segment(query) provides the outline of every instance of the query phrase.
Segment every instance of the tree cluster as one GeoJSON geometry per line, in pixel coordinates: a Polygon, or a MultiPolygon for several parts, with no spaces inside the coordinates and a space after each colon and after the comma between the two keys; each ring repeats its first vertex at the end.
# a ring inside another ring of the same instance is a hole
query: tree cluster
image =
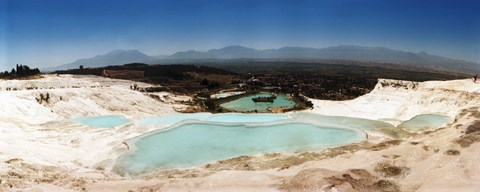
{"type": "Polygon", "coordinates": [[[35,75],[40,73],[40,70],[37,68],[30,68],[29,66],[25,65],[18,64],[17,63],[16,68],[12,68],[12,69],[10,72],[6,71],[2,73],[3,72],[0,72],[0,76],[3,77],[22,77],[35,75]]]}
{"type": "Polygon", "coordinates": [[[200,85],[206,85],[210,91],[210,89],[212,89],[219,88],[220,86],[220,84],[218,82],[214,81],[209,81],[208,79],[204,78],[204,79],[200,81],[200,85]]]}

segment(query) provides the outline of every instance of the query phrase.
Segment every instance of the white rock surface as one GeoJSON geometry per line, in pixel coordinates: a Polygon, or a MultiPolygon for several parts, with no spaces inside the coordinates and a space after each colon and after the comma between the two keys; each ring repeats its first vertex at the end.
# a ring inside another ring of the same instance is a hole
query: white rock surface
{"type": "MultiPolygon", "coordinates": [[[[289,168],[252,171],[240,171],[230,170],[210,172],[199,168],[197,175],[183,178],[170,178],[166,175],[154,179],[130,178],[120,177],[109,172],[118,156],[128,148],[122,142],[134,137],[164,127],[141,127],[133,125],[109,129],[93,129],[70,122],[68,118],[92,115],[123,114],[128,118],[134,120],[149,116],[175,113],[175,109],[183,106],[175,103],[175,96],[170,93],[157,94],[166,99],[163,103],[129,88],[135,82],[91,76],[47,75],[45,78],[21,81],[15,80],[0,80],[0,190],[10,190],[7,182],[32,182],[26,186],[18,185],[21,189],[10,189],[14,191],[80,191],[84,189],[88,191],[125,191],[146,187],[145,190],[178,191],[280,191],[279,187],[296,176],[304,179],[307,185],[310,177],[301,174],[310,171],[318,179],[336,174],[342,174],[353,168],[366,170],[375,175],[374,167],[380,162],[388,162],[396,165],[409,167],[410,170],[406,176],[388,179],[399,185],[402,191],[460,190],[465,191],[475,191],[480,188],[480,160],[478,154],[480,143],[475,143],[467,148],[462,148],[453,142],[474,119],[458,116],[459,110],[480,106],[480,85],[469,80],[435,81],[420,83],[381,79],[372,92],[351,101],[336,101],[312,100],[315,106],[311,112],[327,115],[357,117],[371,119],[389,119],[406,120],[419,114],[432,113],[441,113],[457,118],[456,124],[450,127],[428,135],[417,135],[397,146],[378,151],[362,150],[325,159],[305,163],[289,168]],[[33,182],[49,178],[48,174],[50,169],[61,171],[52,175],[64,174],[74,179],[54,176],[52,182],[33,182]],[[452,156],[443,154],[449,149],[461,150],[461,156],[452,156]],[[36,102],[40,95],[49,93],[49,102],[36,102]],[[21,159],[21,163],[14,166],[6,162],[16,158],[21,159]],[[32,166],[54,166],[47,168],[37,168],[32,166]],[[8,89],[18,89],[14,91],[5,91],[8,89]],[[421,143],[415,145],[409,142],[421,143]]],[[[328,189],[332,191],[339,190],[342,186],[338,186],[328,189]]],[[[178,96],[178,100],[188,100],[186,96],[178,96]]],[[[143,87],[149,84],[136,83],[143,87]]],[[[182,169],[175,172],[181,174],[182,169]]]]}
{"type": "Polygon", "coordinates": [[[349,101],[337,101],[319,100],[311,99],[314,104],[313,112],[326,115],[337,116],[346,116],[355,117],[378,120],[387,119],[397,119],[403,121],[407,120],[419,114],[438,113],[453,117],[457,114],[459,110],[471,107],[476,106],[480,103],[480,82],[475,83],[470,79],[447,81],[414,82],[394,80],[380,79],[374,90],[365,95],[349,101]]]}

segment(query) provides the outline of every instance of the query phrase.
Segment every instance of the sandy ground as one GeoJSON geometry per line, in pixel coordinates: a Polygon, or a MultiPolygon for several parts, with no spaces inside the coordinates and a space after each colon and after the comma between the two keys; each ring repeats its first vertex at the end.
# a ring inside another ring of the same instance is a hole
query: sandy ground
{"type": "MultiPolygon", "coordinates": [[[[21,81],[0,81],[0,191],[477,191],[480,187],[480,143],[480,94],[480,85],[468,80],[442,81],[420,83],[382,79],[371,93],[350,101],[329,101],[313,100],[315,107],[311,112],[327,115],[345,116],[384,120],[396,124],[419,114],[430,113],[443,113],[455,118],[452,123],[440,129],[423,133],[400,134],[395,140],[382,132],[370,132],[368,140],[362,142],[321,151],[290,154],[275,153],[258,156],[244,156],[220,161],[189,169],[161,171],[136,177],[119,176],[112,171],[116,158],[128,149],[123,142],[131,138],[163,127],[140,127],[133,124],[111,129],[92,129],[67,121],[72,117],[114,114],[122,114],[132,120],[155,115],[170,114],[185,106],[177,103],[190,100],[185,96],[177,96],[170,93],[158,93],[159,100],[130,89],[134,82],[90,76],[49,75],[41,79],[21,81]],[[44,98],[48,92],[49,99],[44,98]]],[[[149,85],[136,83],[142,86],[149,85]]]]}

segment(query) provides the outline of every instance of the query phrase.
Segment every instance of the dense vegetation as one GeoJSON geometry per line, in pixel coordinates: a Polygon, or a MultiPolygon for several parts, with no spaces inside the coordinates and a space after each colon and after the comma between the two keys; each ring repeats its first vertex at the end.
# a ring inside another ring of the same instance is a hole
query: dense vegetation
{"type": "Polygon", "coordinates": [[[149,92],[158,91],[169,91],[183,93],[197,93],[217,89],[230,83],[230,81],[220,80],[219,77],[230,77],[235,76],[235,73],[220,69],[206,66],[186,65],[179,64],[171,65],[150,65],[139,63],[134,63],[118,66],[110,66],[98,68],[83,68],[81,65],[78,69],[59,71],[53,72],[59,74],[97,75],[114,78],[125,79],[149,83],[161,85],[163,87],[143,88],[138,88],[138,90],[149,92]]]}
{"type": "Polygon", "coordinates": [[[191,78],[185,73],[190,72],[204,73],[211,74],[232,74],[232,73],[221,69],[204,66],[186,65],[179,64],[171,65],[149,65],[141,63],[131,63],[133,64],[128,64],[116,66],[111,66],[96,68],[83,68],[82,66],[78,69],[65,70],[61,71],[56,71],[53,73],[62,74],[70,74],[91,75],[95,75],[102,76],[104,70],[132,70],[143,71],[145,77],[163,77],[178,80],[191,78]]]}
{"type": "Polygon", "coordinates": [[[209,63],[201,63],[201,65],[218,68],[242,74],[261,74],[284,73],[307,74],[319,74],[332,77],[335,76],[346,76],[367,79],[373,79],[377,80],[379,78],[394,79],[414,81],[441,80],[448,80],[469,77],[469,75],[450,71],[444,71],[397,64],[379,63],[370,62],[348,61],[271,61],[239,60],[232,60],[231,62],[225,63],[217,63],[213,62],[209,63]]]}

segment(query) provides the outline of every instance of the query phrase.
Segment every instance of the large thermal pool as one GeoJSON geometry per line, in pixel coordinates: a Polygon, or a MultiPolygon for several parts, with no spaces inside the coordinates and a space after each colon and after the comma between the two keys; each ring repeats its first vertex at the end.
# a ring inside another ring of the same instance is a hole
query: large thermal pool
{"type": "MultiPolygon", "coordinates": [[[[252,114],[230,113],[215,114],[207,113],[181,114],[174,114],[141,119],[130,125],[135,126],[158,126],[159,130],[142,135],[127,141],[131,149],[117,159],[117,168],[126,174],[135,175],[160,169],[183,168],[191,167],[243,155],[256,155],[271,152],[297,152],[314,150],[361,141],[365,136],[363,131],[395,127],[387,122],[356,118],[333,116],[325,116],[312,113],[299,112],[287,114],[252,114]]],[[[398,128],[410,130],[423,130],[437,128],[449,122],[451,117],[437,114],[423,114],[401,123],[398,128]]],[[[71,120],[93,128],[111,128],[125,125],[131,122],[122,115],[107,115],[102,116],[75,118],[71,120]]]]}
{"type": "Polygon", "coordinates": [[[341,145],[361,141],[365,136],[362,130],[370,129],[393,128],[391,124],[379,121],[354,118],[325,116],[309,113],[275,114],[240,114],[236,113],[220,114],[199,113],[195,114],[180,114],[146,118],[136,122],[136,126],[167,126],[167,128],[140,136],[129,141],[131,150],[118,159],[117,165],[124,173],[135,175],[158,169],[185,168],[243,155],[255,155],[270,152],[297,152],[321,149],[327,147],[341,145]]]}

